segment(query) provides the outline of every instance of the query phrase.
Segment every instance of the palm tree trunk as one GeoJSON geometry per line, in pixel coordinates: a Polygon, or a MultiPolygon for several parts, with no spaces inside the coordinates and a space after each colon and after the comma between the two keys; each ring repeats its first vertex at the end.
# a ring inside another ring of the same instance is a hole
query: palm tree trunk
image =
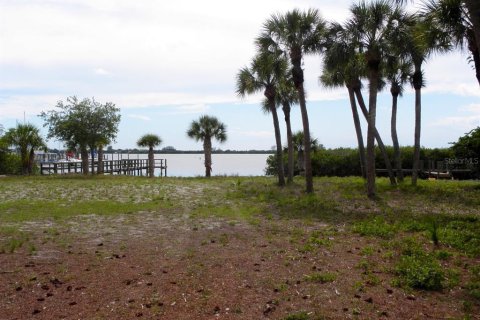
{"type": "Polygon", "coordinates": [[[85,146],[81,146],[80,149],[82,164],[82,170],[84,175],[88,175],[89,171],[88,156],[88,152],[86,147],[85,146]]]}
{"type": "Polygon", "coordinates": [[[284,113],[285,118],[287,138],[288,160],[288,170],[287,181],[289,184],[293,182],[294,168],[294,156],[293,143],[291,126],[290,115],[291,108],[289,104],[288,103],[284,103],[282,109],[284,113]]]}
{"type": "Polygon", "coordinates": [[[20,154],[22,166],[22,174],[24,175],[28,174],[29,158],[28,148],[26,146],[20,148],[20,154]]]}
{"type": "Polygon", "coordinates": [[[91,164],[91,174],[94,175],[95,173],[94,160],[95,162],[94,152],[94,148],[92,145],[90,148],[91,164]]]}
{"type": "Polygon", "coordinates": [[[469,13],[470,20],[473,26],[473,29],[475,36],[477,46],[477,50],[480,51],[480,1],[476,0],[464,0],[466,6],[469,13]]]}
{"type": "Polygon", "coordinates": [[[104,152],[103,145],[99,145],[98,150],[98,159],[97,164],[98,162],[97,174],[102,174],[104,173],[103,160],[104,152]]]}
{"type": "MultiPolygon", "coordinates": [[[[379,149],[383,156],[387,171],[391,185],[396,185],[396,181],[392,165],[384,144],[382,139],[377,129],[375,127],[375,138],[378,144],[379,149]]],[[[355,89],[355,94],[362,112],[366,120],[368,121],[368,111],[367,109],[361,93],[360,89],[355,89]]]]}
{"type": "Polygon", "coordinates": [[[366,178],[366,167],[365,150],[362,132],[360,121],[356,104],[355,95],[353,89],[347,86],[349,95],[352,112],[353,119],[357,137],[359,153],[361,172],[363,178],[366,178]]]}
{"type": "Polygon", "coordinates": [[[302,118],[304,137],[304,145],[305,167],[306,189],[306,193],[313,193],[313,177],[311,161],[311,140],[310,135],[308,114],[306,104],[305,94],[304,87],[304,75],[303,70],[301,66],[302,60],[302,49],[299,47],[293,47],[290,52],[290,58],[293,66],[292,73],[293,81],[297,90],[299,98],[299,102],[302,118]]]}
{"type": "Polygon", "coordinates": [[[30,176],[33,172],[34,156],[34,148],[31,148],[30,151],[28,159],[28,174],[30,174],[30,176]]]}
{"type": "Polygon", "coordinates": [[[480,49],[478,45],[476,44],[478,43],[475,36],[474,31],[475,30],[470,29],[468,30],[467,31],[467,36],[468,48],[472,55],[473,61],[474,62],[476,77],[480,85],[480,49]]]}
{"type": "Polygon", "coordinates": [[[311,141],[309,127],[308,113],[307,111],[305,97],[303,83],[299,89],[298,89],[302,119],[304,135],[304,154],[306,186],[306,193],[313,193],[313,175],[311,161],[311,141]]]}
{"type": "Polygon", "coordinates": [[[150,146],[149,148],[148,157],[149,165],[148,167],[149,177],[152,178],[154,177],[154,153],[153,146],[150,146]]]}
{"type": "Polygon", "coordinates": [[[415,186],[417,185],[418,173],[419,169],[420,157],[420,146],[421,124],[421,88],[415,88],[415,121],[414,144],[414,154],[412,174],[412,185],[415,186]]]}
{"type": "Polygon", "coordinates": [[[375,142],[376,120],[376,111],[377,97],[378,87],[379,71],[371,68],[369,74],[369,103],[368,116],[367,123],[368,121],[367,142],[367,165],[366,169],[367,179],[367,196],[370,198],[374,198],[376,195],[376,190],[375,181],[376,177],[375,166],[375,142]]]}
{"type": "Polygon", "coordinates": [[[404,178],[402,167],[401,159],[400,150],[397,133],[396,122],[397,124],[397,114],[398,98],[398,94],[392,94],[392,104],[391,127],[391,133],[394,151],[394,162],[396,171],[396,175],[399,182],[403,182],[404,178]]]}
{"type": "Polygon", "coordinates": [[[211,155],[212,151],[211,138],[209,137],[205,137],[203,147],[204,147],[205,165],[205,176],[207,177],[211,177],[212,165],[211,155]]]}
{"type": "Polygon", "coordinates": [[[279,186],[285,186],[285,179],[284,170],[283,157],[281,137],[280,129],[277,111],[275,105],[274,99],[269,99],[269,108],[272,115],[275,135],[276,145],[276,159],[278,172],[279,186]]]}

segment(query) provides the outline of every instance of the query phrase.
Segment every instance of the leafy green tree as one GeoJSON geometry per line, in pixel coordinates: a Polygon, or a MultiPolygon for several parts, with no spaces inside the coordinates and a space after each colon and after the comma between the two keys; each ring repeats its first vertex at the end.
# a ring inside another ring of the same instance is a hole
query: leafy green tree
{"type": "Polygon", "coordinates": [[[212,161],[211,157],[212,149],[212,139],[215,139],[221,143],[225,142],[227,138],[226,129],[226,125],[222,123],[215,117],[206,115],[202,115],[198,121],[192,121],[191,125],[187,131],[187,135],[197,141],[203,141],[203,145],[205,160],[206,177],[210,177],[212,169],[212,161]]]}
{"type": "Polygon", "coordinates": [[[326,23],[317,10],[313,9],[303,12],[297,9],[295,9],[283,15],[277,14],[268,19],[264,25],[263,32],[257,39],[257,43],[261,50],[266,51],[280,52],[289,57],[292,65],[292,75],[293,81],[298,93],[299,103],[302,117],[302,121],[305,141],[305,161],[306,193],[313,193],[313,180],[311,158],[311,152],[309,143],[310,139],[310,130],[306,102],[304,84],[304,75],[302,65],[303,55],[308,54],[317,53],[321,50],[326,30],[326,23]]]}
{"type": "Polygon", "coordinates": [[[154,147],[158,146],[162,143],[162,139],[157,135],[153,134],[145,134],[137,141],[137,145],[141,147],[148,147],[149,149],[148,153],[149,167],[149,177],[154,177],[154,147]]]}
{"type": "Polygon", "coordinates": [[[480,177],[480,127],[477,127],[458,139],[458,141],[454,143],[451,148],[459,162],[465,163],[472,170],[474,175],[478,178],[480,177]]]}
{"type": "Polygon", "coordinates": [[[86,99],[80,100],[74,96],[67,98],[66,103],[59,101],[56,106],[57,110],[53,110],[46,112],[42,112],[40,116],[45,122],[44,126],[48,126],[48,138],[55,138],[65,142],[71,149],[77,146],[79,147],[82,161],[82,169],[84,174],[88,174],[89,170],[88,159],[88,147],[92,155],[92,171],[94,161],[93,157],[94,151],[99,145],[107,143],[114,140],[118,131],[118,126],[121,118],[119,113],[120,109],[110,102],[103,104],[99,103],[93,99],[86,99]]]}
{"type": "Polygon", "coordinates": [[[34,150],[44,149],[46,148],[46,144],[40,133],[39,129],[33,125],[27,123],[25,124],[19,124],[14,128],[9,129],[6,133],[4,137],[5,141],[10,145],[17,147],[20,155],[21,160],[22,172],[24,174],[33,174],[34,154],[34,150]]]}
{"type": "Polygon", "coordinates": [[[285,183],[281,138],[280,129],[277,111],[277,103],[276,98],[278,97],[280,84],[286,77],[288,66],[288,61],[281,56],[267,52],[262,52],[253,59],[250,67],[245,67],[241,69],[237,76],[237,93],[240,97],[262,91],[266,99],[263,104],[263,110],[272,115],[276,144],[276,154],[278,173],[279,185],[284,187],[285,183]]]}

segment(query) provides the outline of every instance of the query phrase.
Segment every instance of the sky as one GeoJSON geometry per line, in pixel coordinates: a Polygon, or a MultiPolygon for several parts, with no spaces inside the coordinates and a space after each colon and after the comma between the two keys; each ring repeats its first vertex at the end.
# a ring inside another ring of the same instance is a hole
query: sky
{"type": "MultiPolygon", "coordinates": [[[[263,24],[273,13],[284,13],[295,8],[303,9],[317,8],[326,20],[343,22],[349,15],[350,0],[264,0],[260,1],[190,0],[165,1],[149,0],[0,0],[0,123],[7,129],[19,122],[27,121],[41,127],[43,135],[47,134],[40,112],[54,109],[57,101],[65,101],[70,96],[95,98],[99,103],[112,102],[120,108],[122,118],[114,148],[135,148],[137,139],[145,133],[158,134],[164,142],[160,147],[171,146],[183,150],[199,150],[203,146],[185,135],[190,123],[204,114],[214,115],[227,125],[228,141],[223,144],[214,143],[215,148],[240,150],[271,149],[275,142],[271,116],[260,111],[261,94],[240,99],[235,92],[235,78],[240,68],[248,65],[255,53],[254,39],[260,32],[263,24]]],[[[427,85],[423,92],[422,145],[428,147],[447,147],[460,136],[480,125],[480,91],[472,65],[468,64],[466,51],[431,56],[425,67],[427,85]]],[[[356,147],[356,139],[349,103],[344,89],[333,90],[322,87],[317,80],[321,70],[321,55],[305,57],[304,63],[307,100],[311,132],[325,147],[356,147]]],[[[412,89],[407,87],[404,97],[399,101],[398,134],[401,145],[412,145],[414,136],[414,98],[412,89]]],[[[388,90],[379,95],[377,126],[385,142],[390,145],[390,95],[388,90]]],[[[294,131],[302,128],[299,107],[294,105],[292,112],[292,124],[294,131]]],[[[49,147],[63,148],[61,141],[49,140],[49,147]]],[[[285,142],[285,130],[282,122],[282,137],[285,142]]],[[[365,120],[362,124],[366,133],[365,120]]]]}

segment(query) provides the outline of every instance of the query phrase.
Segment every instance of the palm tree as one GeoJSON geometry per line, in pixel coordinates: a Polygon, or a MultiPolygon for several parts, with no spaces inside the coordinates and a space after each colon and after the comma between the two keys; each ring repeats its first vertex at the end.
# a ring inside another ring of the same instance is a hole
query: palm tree
{"type": "Polygon", "coordinates": [[[162,139],[157,135],[153,134],[145,134],[137,141],[137,145],[141,147],[147,147],[149,148],[148,155],[148,162],[149,160],[148,171],[149,177],[152,178],[154,177],[154,148],[162,143],[162,139]]]}
{"type": "Polygon", "coordinates": [[[276,100],[281,82],[285,79],[288,68],[288,61],[280,56],[269,52],[261,52],[252,61],[250,68],[245,67],[240,70],[237,76],[237,93],[241,98],[248,94],[252,94],[263,90],[266,99],[263,104],[264,111],[272,114],[276,143],[276,157],[278,172],[279,185],[284,187],[285,183],[284,170],[280,129],[277,111],[277,105],[276,100]]]}
{"type": "Polygon", "coordinates": [[[393,55],[388,58],[385,67],[386,80],[390,83],[390,92],[392,96],[391,132],[394,152],[394,160],[397,178],[401,183],[404,178],[401,161],[401,157],[396,125],[397,123],[397,119],[398,97],[403,95],[404,85],[408,82],[410,74],[412,73],[412,65],[406,60],[397,56],[399,55],[393,55]]]}
{"type": "Polygon", "coordinates": [[[294,155],[293,138],[291,126],[290,111],[291,113],[291,105],[298,102],[298,93],[291,80],[291,77],[287,77],[281,84],[278,91],[277,104],[280,104],[282,106],[282,110],[284,114],[284,118],[286,125],[287,144],[288,162],[287,179],[287,183],[293,183],[294,167],[294,155]]]}
{"type": "MultiPolygon", "coordinates": [[[[471,36],[475,43],[478,52],[480,52],[480,1],[476,0],[461,0],[462,8],[462,12],[469,21],[471,26],[471,36]]],[[[394,2],[401,4],[409,2],[413,2],[413,0],[394,0],[394,2]]],[[[455,18],[456,12],[449,12],[451,13],[446,12],[450,17],[448,18],[455,18]]],[[[452,5],[450,4],[459,3],[454,0],[450,1],[449,2],[448,6],[452,5]]],[[[454,9],[455,11],[458,9],[454,9]]]]}
{"type": "Polygon", "coordinates": [[[226,126],[222,123],[215,117],[206,115],[202,115],[198,121],[192,121],[191,125],[187,131],[187,135],[192,138],[198,141],[202,140],[204,149],[205,159],[206,177],[211,177],[212,165],[211,155],[212,151],[212,137],[222,143],[227,140],[226,130],[226,126]]]}
{"type": "Polygon", "coordinates": [[[25,124],[19,124],[14,128],[9,129],[5,134],[4,138],[7,143],[14,146],[18,147],[21,159],[22,167],[22,174],[33,174],[34,152],[35,150],[44,149],[46,148],[46,144],[43,138],[41,137],[39,129],[31,124],[27,123],[25,124]]]}
{"type": "Polygon", "coordinates": [[[430,0],[424,4],[422,15],[428,23],[428,27],[438,29],[447,40],[454,46],[461,49],[467,49],[471,55],[471,59],[475,68],[477,81],[480,83],[480,51],[477,40],[475,36],[474,28],[471,17],[463,0],[430,0]]]}
{"type": "Polygon", "coordinates": [[[355,48],[351,40],[346,33],[344,28],[339,23],[332,23],[329,29],[329,34],[323,61],[323,65],[322,74],[319,78],[320,82],[327,88],[346,87],[349,95],[350,104],[355,128],[357,138],[359,153],[361,173],[364,178],[366,177],[365,166],[366,168],[365,150],[361,125],[356,103],[354,89],[357,84],[361,84],[359,77],[365,73],[365,64],[359,59],[359,55],[355,53],[355,48]]]}
{"type": "Polygon", "coordinates": [[[305,142],[305,161],[306,193],[313,193],[313,180],[310,151],[310,132],[304,85],[304,76],[302,66],[302,62],[304,54],[318,53],[322,47],[321,43],[324,37],[326,29],[326,23],[320,16],[318,11],[314,9],[310,9],[306,12],[302,12],[296,9],[283,15],[274,15],[265,22],[263,32],[257,40],[257,45],[263,50],[279,52],[289,56],[292,66],[292,76],[294,84],[298,92],[299,102],[301,112],[305,142]]]}
{"type": "Polygon", "coordinates": [[[377,0],[368,4],[364,1],[351,7],[352,18],[347,23],[347,29],[353,36],[359,51],[363,56],[367,65],[367,75],[369,82],[369,98],[368,121],[367,146],[367,194],[369,198],[374,198],[376,194],[375,187],[375,147],[376,113],[377,97],[379,89],[381,86],[381,66],[386,54],[391,50],[391,45],[399,43],[399,36],[403,34],[403,30],[406,25],[406,14],[398,7],[392,7],[388,1],[381,0],[377,0]]]}

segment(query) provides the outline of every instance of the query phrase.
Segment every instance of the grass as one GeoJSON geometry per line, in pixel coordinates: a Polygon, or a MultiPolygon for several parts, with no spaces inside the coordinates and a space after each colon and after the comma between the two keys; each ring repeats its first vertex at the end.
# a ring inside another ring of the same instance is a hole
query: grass
{"type": "MultiPolygon", "coordinates": [[[[265,236],[282,235],[281,230],[275,231],[276,220],[285,225],[293,224],[284,235],[303,254],[314,254],[318,248],[327,249],[335,244],[339,229],[350,238],[361,237],[370,239],[377,244],[363,247],[359,252],[363,257],[357,266],[366,284],[378,284],[381,280],[372,276],[378,267],[389,271],[395,283],[403,288],[437,290],[454,285],[462,279],[451,266],[462,257],[478,258],[480,254],[480,186],[479,182],[437,181],[419,181],[418,187],[413,187],[407,182],[398,186],[390,186],[386,179],[377,179],[378,201],[366,199],[364,181],[360,178],[315,178],[315,194],[305,195],[302,178],[296,178],[293,185],[279,189],[274,178],[262,177],[166,178],[158,179],[118,176],[88,177],[76,176],[42,177],[3,177],[0,192],[0,252],[10,253],[23,248],[32,252],[36,250],[27,231],[22,230],[24,222],[49,221],[61,222],[82,215],[114,216],[121,215],[136,216],[144,212],[187,215],[191,220],[192,230],[197,229],[201,219],[226,219],[233,228],[235,221],[245,221],[255,226],[262,220],[272,226],[265,236]],[[325,229],[307,231],[310,221],[320,221],[329,224],[325,229]]],[[[474,299],[480,299],[480,271],[472,269],[465,276],[465,287],[474,299]]],[[[304,280],[322,283],[334,281],[339,274],[323,272],[306,275],[304,280]]],[[[217,239],[222,246],[229,246],[230,238],[225,234],[219,234],[217,239]]],[[[43,236],[52,238],[59,237],[58,231],[52,226],[43,236]]],[[[285,319],[309,319],[306,313],[293,314],[285,319]]]]}

